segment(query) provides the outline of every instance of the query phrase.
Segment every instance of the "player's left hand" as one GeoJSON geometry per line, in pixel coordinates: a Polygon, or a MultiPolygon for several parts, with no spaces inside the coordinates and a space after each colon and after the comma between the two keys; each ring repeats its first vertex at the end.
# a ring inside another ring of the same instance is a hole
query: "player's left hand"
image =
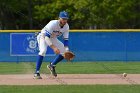
{"type": "Polygon", "coordinates": [[[76,55],[72,52],[68,51],[64,53],[64,58],[69,61],[73,60],[75,56],[76,55]]]}

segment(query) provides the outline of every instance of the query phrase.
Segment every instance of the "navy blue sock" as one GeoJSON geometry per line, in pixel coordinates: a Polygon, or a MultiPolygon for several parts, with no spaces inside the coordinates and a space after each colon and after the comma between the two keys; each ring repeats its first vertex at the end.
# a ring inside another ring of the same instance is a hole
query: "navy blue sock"
{"type": "Polygon", "coordinates": [[[39,55],[38,54],[38,59],[36,63],[36,73],[39,72],[42,62],[44,57],[39,55]]]}
{"type": "Polygon", "coordinates": [[[60,54],[51,62],[51,65],[55,65],[59,62],[65,58],[60,54]]]}

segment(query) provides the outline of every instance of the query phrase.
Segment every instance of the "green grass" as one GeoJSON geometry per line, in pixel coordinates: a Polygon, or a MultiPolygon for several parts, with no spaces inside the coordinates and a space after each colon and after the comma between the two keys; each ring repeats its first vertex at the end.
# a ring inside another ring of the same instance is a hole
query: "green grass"
{"type": "Polygon", "coordinates": [[[47,86],[0,86],[0,93],[140,93],[140,85],[49,85],[47,86]]]}
{"type": "MultiPolygon", "coordinates": [[[[33,69],[34,68],[30,67],[30,63],[26,63],[22,62],[21,63],[9,62],[11,63],[7,62],[0,62],[0,74],[19,74],[31,72],[33,69]]],[[[32,63],[31,62],[31,64],[32,64],[32,63]]]]}
{"type": "MultiPolygon", "coordinates": [[[[134,74],[140,73],[140,62],[78,62],[68,63],[62,62],[64,63],[59,63],[56,68],[58,73],[61,74],[112,74],[123,73],[125,72],[130,74],[131,73],[136,73],[134,74]]],[[[34,63],[30,62],[11,63],[5,62],[0,62],[0,74],[19,74],[30,73],[34,73],[35,67],[35,61],[34,63]]],[[[41,73],[49,73],[46,67],[46,65],[49,63],[44,62],[42,65],[41,69],[41,73]]]]}
{"type": "Polygon", "coordinates": [[[63,73],[78,74],[82,74],[80,73],[85,74],[109,74],[122,73],[126,72],[127,73],[140,73],[140,66],[139,68],[140,63],[138,62],[131,62],[127,63],[121,62],[81,62],[83,63],[78,63],[66,64],[68,63],[63,64],[59,64],[57,68],[59,73],[63,73]]]}

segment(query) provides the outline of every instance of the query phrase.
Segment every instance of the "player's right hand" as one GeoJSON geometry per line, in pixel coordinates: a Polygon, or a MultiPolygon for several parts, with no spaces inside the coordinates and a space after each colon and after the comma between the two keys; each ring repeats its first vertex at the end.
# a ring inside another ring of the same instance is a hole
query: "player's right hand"
{"type": "Polygon", "coordinates": [[[59,49],[55,47],[53,50],[55,53],[56,54],[60,54],[60,50],[59,49]]]}
{"type": "Polygon", "coordinates": [[[60,50],[55,46],[53,45],[49,46],[52,48],[55,54],[60,54],[60,50]]]}

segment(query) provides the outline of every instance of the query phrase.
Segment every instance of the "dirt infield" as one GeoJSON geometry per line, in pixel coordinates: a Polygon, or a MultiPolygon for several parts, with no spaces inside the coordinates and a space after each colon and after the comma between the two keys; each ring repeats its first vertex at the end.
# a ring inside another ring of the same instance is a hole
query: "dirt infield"
{"type": "Polygon", "coordinates": [[[104,84],[140,84],[140,74],[130,74],[126,77],[124,78],[122,75],[118,74],[59,74],[57,78],[55,78],[48,74],[48,75],[43,74],[43,76],[42,74],[43,79],[33,79],[33,75],[31,74],[20,74],[16,75],[0,75],[0,85],[87,85],[104,84]]]}

